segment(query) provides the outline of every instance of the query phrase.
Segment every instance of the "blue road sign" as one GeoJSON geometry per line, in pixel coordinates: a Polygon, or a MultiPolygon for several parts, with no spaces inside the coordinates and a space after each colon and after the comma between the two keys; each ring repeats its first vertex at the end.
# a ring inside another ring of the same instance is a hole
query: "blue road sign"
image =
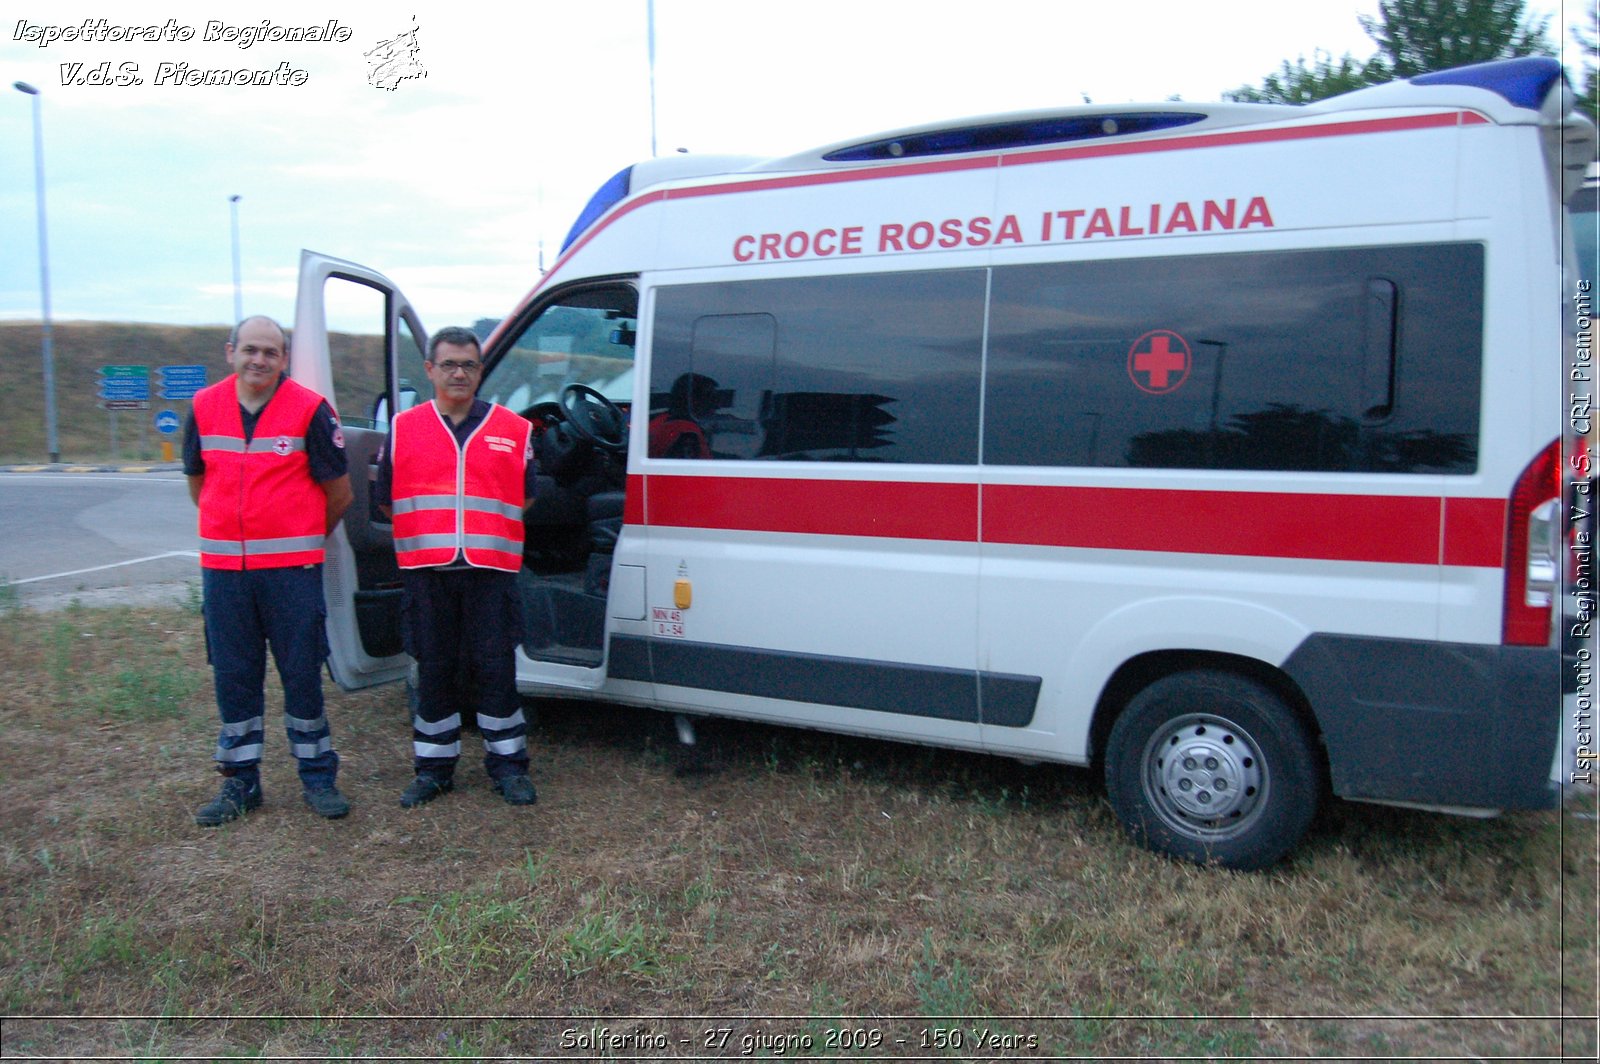
{"type": "Polygon", "coordinates": [[[162,399],[181,400],[191,399],[194,394],[206,386],[207,367],[202,364],[159,366],[160,380],[159,394],[162,399]]]}
{"type": "Polygon", "coordinates": [[[156,413],[153,420],[155,428],[164,435],[171,435],[177,432],[180,426],[180,417],[176,412],[169,410],[161,410],[156,413]]]}
{"type": "Polygon", "coordinates": [[[126,365],[102,365],[99,371],[100,376],[98,398],[120,404],[135,402],[149,402],[149,367],[126,365]]]}

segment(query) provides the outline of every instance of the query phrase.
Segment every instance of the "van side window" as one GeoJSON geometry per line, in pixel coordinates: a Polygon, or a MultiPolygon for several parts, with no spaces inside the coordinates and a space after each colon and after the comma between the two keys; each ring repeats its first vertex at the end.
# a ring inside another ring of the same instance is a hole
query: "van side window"
{"type": "Polygon", "coordinates": [[[1477,468],[1485,260],[1481,245],[1462,243],[1055,263],[995,268],[988,297],[988,347],[984,355],[985,271],[961,270],[735,282],[661,288],[658,298],[651,404],[655,416],[685,427],[674,452],[652,445],[652,456],[977,464],[978,395],[984,395],[982,464],[1468,474],[1477,468]],[[698,450],[681,441],[698,430],[698,450]]]}
{"type": "Polygon", "coordinates": [[[676,374],[666,392],[652,390],[649,455],[670,458],[710,458],[714,439],[719,457],[757,458],[763,441],[762,427],[768,412],[764,409],[774,374],[776,322],[770,314],[730,314],[697,316],[689,323],[688,351],[693,370],[676,374]]]}
{"type": "Polygon", "coordinates": [[[1483,290],[1483,250],[1474,243],[1059,263],[996,269],[991,306],[983,456],[985,464],[1371,472],[1472,473],[1477,461],[1483,290]]]}
{"type": "Polygon", "coordinates": [[[696,426],[706,441],[700,452],[683,441],[690,429],[652,441],[651,456],[959,464],[976,463],[983,307],[986,280],[983,271],[958,270],[793,279],[666,287],[658,291],[651,386],[653,430],[657,422],[696,426]]]}

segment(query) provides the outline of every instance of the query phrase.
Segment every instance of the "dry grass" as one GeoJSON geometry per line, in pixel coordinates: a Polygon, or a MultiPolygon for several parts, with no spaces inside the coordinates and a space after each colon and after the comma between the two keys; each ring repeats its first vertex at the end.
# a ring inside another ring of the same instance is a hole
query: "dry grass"
{"type": "Polygon", "coordinates": [[[129,1059],[410,1054],[429,1059],[688,1056],[1177,1057],[1594,1056],[1596,821],[1553,812],[1480,822],[1337,803],[1293,860],[1265,874],[1243,875],[1178,865],[1128,846],[1087,773],[725,722],[701,727],[707,763],[684,766],[665,717],[579,703],[544,704],[532,740],[540,803],[530,811],[505,807],[467,763],[455,795],[409,813],[395,803],[408,778],[408,727],[398,689],[330,695],[329,710],[354,811],[345,822],[321,822],[302,804],[280,733],[269,727],[265,808],[222,830],[195,829],[190,813],[214,791],[208,765],[215,724],[198,617],[182,610],[72,610],[51,616],[0,608],[0,789],[0,1056],[110,1055],[129,1059]]]}

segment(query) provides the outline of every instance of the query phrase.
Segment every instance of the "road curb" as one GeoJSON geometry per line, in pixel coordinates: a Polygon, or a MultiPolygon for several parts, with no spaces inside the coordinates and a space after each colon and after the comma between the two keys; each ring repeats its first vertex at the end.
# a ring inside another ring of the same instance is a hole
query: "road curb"
{"type": "Polygon", "coordinates": [[[177,462],[151,462],[143,463],[49,463],[0,465],[0,473],[108,473],[182,472],[182,465],[177,462]]]}

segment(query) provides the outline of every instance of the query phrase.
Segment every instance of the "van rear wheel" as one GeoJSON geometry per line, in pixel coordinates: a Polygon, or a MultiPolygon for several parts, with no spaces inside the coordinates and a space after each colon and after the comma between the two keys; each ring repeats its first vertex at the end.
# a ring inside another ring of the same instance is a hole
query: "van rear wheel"
{"type": "Polygon", "coordinates": [[[1244,870],[1260,869],[1279,860],[1299,842],[1311,823],[1321,791],[1320,767],[1304,727],[1286,704],[1264,686],[1236,674],[1207,669],[1168,676],[1139,691],[1116,721],[1106,747],[1105,770],[1109,799],[1128,834],[1139,844],[1181,859],[1244,870]]]}

